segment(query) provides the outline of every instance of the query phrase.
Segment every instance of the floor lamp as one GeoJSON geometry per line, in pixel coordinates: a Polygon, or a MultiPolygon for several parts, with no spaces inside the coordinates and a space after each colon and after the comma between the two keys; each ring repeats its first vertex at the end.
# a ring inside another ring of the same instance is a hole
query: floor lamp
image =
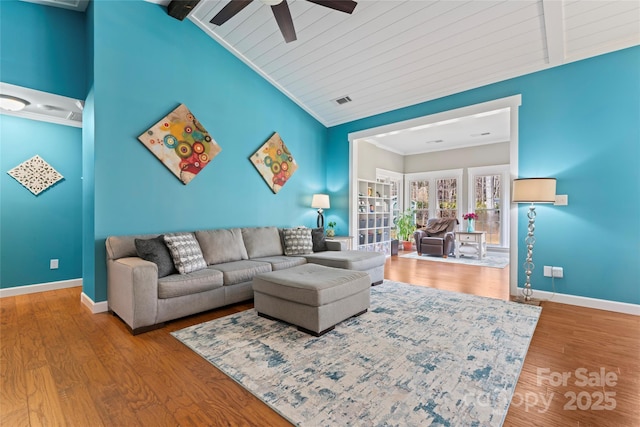
{"type": "Polygon", "coordinates": [[[533,263],[533,249],[535,242],[534,232],[535,228],[535,219],[536,215],[535,208],[535,203],[551,203],[555,202],[556,183],[556,178],[528,178],[524,179],[515,179],[513,182],[513,193],[512,202],[517,203],[530,203],[529,210],[527,216],[529,220],[527,237],[524,239],[527,247],[527,257],[524,266],[526,276],[526,280],[522,290],[522,297],[525,303],[532,303],[532,293],[530,276],[535,267],[533,263]]]}
{"type": "Polygon", "coordinates": [[[323,209],[329,209],[330,205],[329,196],[325,194],[314,194],[312,200],[311,208],[317,208],[318,210],[317,227],[321,227],[324,228],[324,222],[323,209]]]}

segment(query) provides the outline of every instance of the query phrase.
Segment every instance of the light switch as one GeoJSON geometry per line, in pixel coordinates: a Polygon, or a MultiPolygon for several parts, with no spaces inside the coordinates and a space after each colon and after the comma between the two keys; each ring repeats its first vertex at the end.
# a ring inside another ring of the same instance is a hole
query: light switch
{"type": "Polygon", "coordinates": [[[559,206],[564,206],[568,205],[568,195],[556,195],[554,205],[559,206]]]}
{"type": "Polygon", "coordinates": [[[58,269],[59,264],[59,260],[57,259],[51,259],[50,262],[50,269],[58,269]]]}

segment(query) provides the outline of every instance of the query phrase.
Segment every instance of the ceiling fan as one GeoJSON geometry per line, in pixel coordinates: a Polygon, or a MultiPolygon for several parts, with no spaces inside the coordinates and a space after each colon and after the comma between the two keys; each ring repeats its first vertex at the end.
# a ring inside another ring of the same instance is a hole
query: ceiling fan
{"type": "MultiPolygon", "coordinates": [[[[297,39],[295,30],[287,1],[288,0],[261,0],[266,5],[271,6],[274,16],[286,43],[294,41],[297,39]]],[[[210,23],[220,26],[226,22],[250,4],[254,0],[231,0],[211,19],[210,23]]],[[[345,13],[351,14],[355,8],[357,3],[351,0],[307,0],[307,1],[345,13]]]]}

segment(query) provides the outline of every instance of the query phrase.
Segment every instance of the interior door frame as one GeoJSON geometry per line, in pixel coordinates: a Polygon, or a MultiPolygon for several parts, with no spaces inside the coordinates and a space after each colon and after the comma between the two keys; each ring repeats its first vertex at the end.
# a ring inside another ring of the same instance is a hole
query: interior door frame
{"type": "MultiPolygon", "coordinates": [[[[356,229],[355,206],[357,206],[358,152],[358,140],[380,134],[423,125],[496,110],[506,108],[510,109],[509,172],[510,177],[508,190],[511,195],[513,179],[518,178],[518,155],[519,137],[518,122],[519,108],[522,103],[522,94],[497,99],[399,122],[392,123],[351,133],[348,134],[349,152],[349,232],[352,236],[356,229]]],[[[518,208],[516,204],[510,203],[509,210],[509,251],[510,265],[509,284],[510,294],[514,296],[518,294],[518,288],[517,284],[518,278],[518,225],[517,216],[518,208]]]]}

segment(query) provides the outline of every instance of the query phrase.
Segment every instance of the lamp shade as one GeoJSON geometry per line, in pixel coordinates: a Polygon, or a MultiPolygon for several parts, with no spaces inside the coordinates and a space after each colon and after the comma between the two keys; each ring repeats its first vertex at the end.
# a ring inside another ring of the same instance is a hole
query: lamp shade
{"type": "Polygon", "coordinates": [[[329,209],[330,205],[329,196],[325,194],[314,194],[312,200],[311,208],[329,209]]]}
{"type": "Polygon", "coordinates": [[[525,179],[515,179],[513,182],[513,192],[512,201],[516,203],[555,203],[556,185],[556,178],[527,178],[525,179]]]}

